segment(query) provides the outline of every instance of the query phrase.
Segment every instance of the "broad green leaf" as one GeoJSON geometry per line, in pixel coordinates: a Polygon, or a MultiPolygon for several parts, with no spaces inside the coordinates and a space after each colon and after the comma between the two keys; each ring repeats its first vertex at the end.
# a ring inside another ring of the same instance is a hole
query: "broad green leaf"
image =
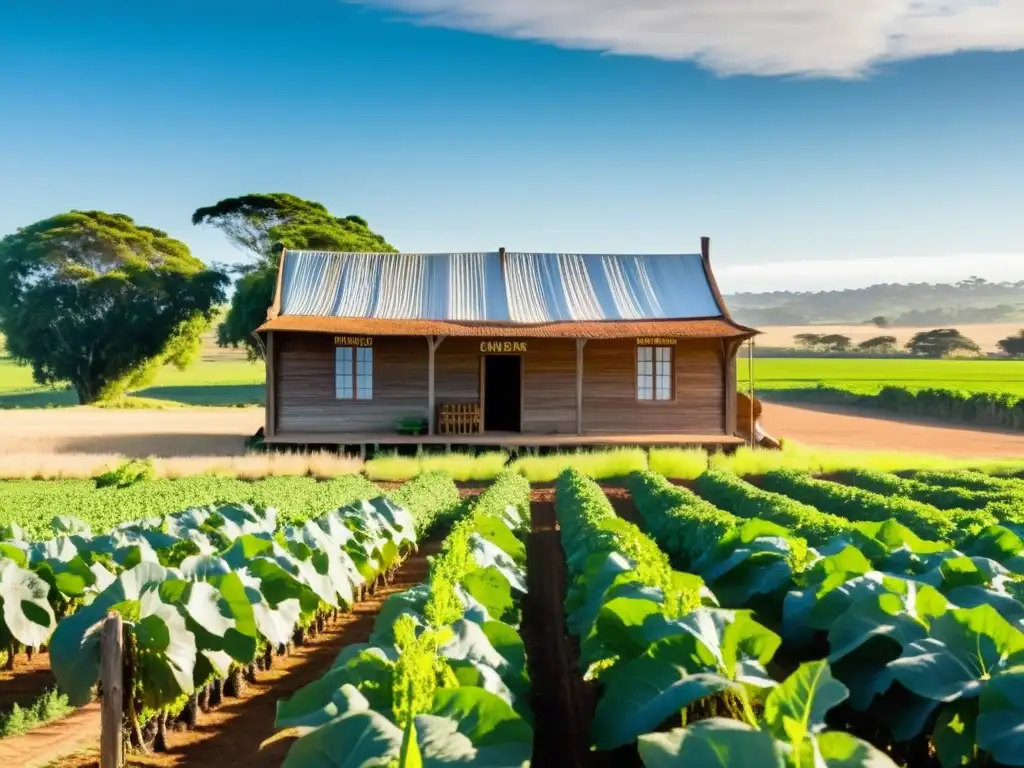
{"type": "Polygon", "coordinates": [[[180,568],[183,578],[192,581],[207,581],[231,572],[231,566],[222,558],[215,555],[207,554],[186,557],[181,563],[180,568]]]}
{"type": "Polygon", "coordinates": [[[430,595],[429,584],[420,584],[408,590],[391,594],[384,601],[374,621],[374,629],[369,639],[373,645],[392,645],[394,641],[393,628],[396,621],[403,615],[409,615],[420,625],[425,623],[424,613],[427,601],[430,595]]]}
{"type": "Polygon", "coordinates": [[[274,728],[279,730],[293,727],[312,728],[324,725],[341,716],[370,709],[377,711],[390,711],[391,705],[390,678],[393,665],[371,654],[366,654],[345,666],[332,669],[323,676],[295,692],[290,698],[277,700],[274,728]],[[380,692],[380,685],[386,683],[386,697],[377,696],[376,706],[358,687],[365,678],[368,687],[374,692],[380,692]]]}
{"type": "Polygon", "coordinates": [[[972,537],[961,543],[959,547],[964,554],[970,556],[980,556],[994,560],[1013,571],[1019,573],[1024,569],[1024,542],[1016,533],[1003,526],[998,525],[985,528],[972,537]]]}
{"type": "Polygon", "coordinates": [[[0,542],[0,558],[11,559],[18,567],[26,567],[29,560],[29,553],[25,548],[16,544],[4,541],[6,542],[0,542]]]}
{"type": "Polygon", "coordinates": [[[684,728],[677,728],[665,733],[649,733],[638,737],[638,751],[643,764],[649,768],[786,768],[782,750],[770,734],[752,728],[744,723],[720,718],[710,718],[684,728]]]}
{"type": "Polygon", "coordinates": [[[60,621],[50,640],[50,664],[60,689],[67,694],[72,706],[83,706],[91,700],[91,688],[99,678],[99,626],[109,610],[120,610],[126,606],[137,606],[144,591],[153,591],[173,574],[169,570],[155,563],[143,563],[122,573],[90,603],[60,621]]]}
{"type": "Polygon", "coordinates": [[[944,551],[950,548],[945,543],[937,541],[929,541],[921,538],[910,529],[894,520],[890,519],[883,522],[866,521],[855,523],[855,527],[860,531],[881,544],[890,551],[905,550],[915,554],[930,554],[944,551]]]}
{"type": "Polygon", "coordinates": [[[931,739],[942,768],[957,768],[973,764],[976,751],[976,724],[978,712],[978,701],[974,699],[961,699],[945,705],[940,712],[933,730],[931,739]]]}
{"type": "Polygon", "coordinates": [[[336,718],[328,723],[305,734],[295,741],[282,764],[282,768],[382,768],[389,759],[399,757],[404,732],[382,715],[371,710],[352,713],[336,718]]]}
{"type": "Polygon", "coordinates": [[[20,567],[11,559],[0,559],[0,600],[3,610],[4,631],[22,644],[32,647],[37,647],[44,643],[53,631],[56,621],[48,599],[51,585],[30,571],[20,567]]]}
{"type": "Polygon", "coordinates": [[[487,635],[479,624],[465,619],[459,619],[451,625],[452,637],[437,650],[442,657],[457,660],[468,660],[488,666],[497,671],[504,679],[509,672],[514,671],[509,663],[492,645],[487,635]]]}
{"type": "Polygon", "coordinates": [[[91,535],[91,529],[86,523],[77,518],[69,516],[55,516],[51,522],[51,528],[56,534],[72,535],[72,534],[85,536],[87,537],[91,535]]]}
{"type": "Polygon", "coordinates": [[[495,545],[511,557],[518,565],[526,566],[526,552],[525,545],[512,532],[504,521],[499,518],[489,515],[477,515],[473,521],[474,531],[481,536],[495,545]]]}
{"type": "Polygon", "coordinates": [[[466,768],[525,768],[529,765],[532,749],[532,742],[512,741],[497,745],[477,746],[458,729],[460,724],[448,718],[432,715],[417,715],[414,720],[424,767],[429,768],[444,766],[458,766],[466,768]]]}
{"type": "Polygon", "coordinates": [[[828,659],[832,664],[853,652],[875,637],[884,636],[904,647],[926,635],[931,621],[946,610],[950,603],[934,588],[908,581],[898,583],[886,580],[882,585],[891,589],[896,588],[899,592],[885,592],[876,596],[869,596],[854,604],[833,622],[828,634],[831,652],[828,659]]]}
{"type": "Polygon", "coordinates": [[[138,646],[140,674],[143,681],[143,704],[154,709],[172,702],[182,695],[190,694],[193,689],[193,676],[197,650],[194,636],[188,630],[184,619],[174,607],[163,602],[156,591],[148,591],[141,596],[141,618],[132,628],[138,646]]]}
{"type": "Polygon", "coordinates": [[[221,558],[232,568],[237,570],[244,567],[257,557],[269,554],[273,549],[273,542],[270,538],[250,534],[241,536],[234,540],[230,547],[221,554],[221,558]]]}
{"type": "MultiPolygon", "coordinates": [[[[600,607],[592,633],[583,641],[581,649],[581,663],[585,665],[613,656],[628,660],[644,652],[653,639],[644,633],[644,624],[651,617],[665,619],[660,606],[650,600],[625,597],[619,597],[609,601],[600,607]]],[[[683,631],[677,626],[675,631],[683,631]]]]}
{"type": "Polygon", "coordinates": [[[802,750],[805,740],[824,729],[826,712],[847,699],[848,691],[844,685],[833,678],[828,663],[823,660],[803,664],[784,681],[772,689],[764,703],[764,718],[771,732],[777,739],[790,743],[797,750],[802,750]]]}
{"type": "Polygon", "coordinates": [[[514,692],[495,670],[489,667],[466,660],[448,660],[448,664],[460,686],[481,688],[497,696],[509,704],[519,713],[525,717],[529,717],[529,712],[524,700],[528,694],[528,685],[520,686],[520,690],[514,692]],[[524,699],[518,698],[521,693],[524,699]]]}
{"type": "Polygon", "coordinates": [[[896,679],[908,689],[927,699],[949,702],[962,696],[971,697],[978,696],[989,677],[1006,664],[1008,658],[1021,655],[1024,650],[1024,633],[1007,622],[991,606],[983,605],[969,609],[956,609],[939,616],[931,623],[930,636],[907,645],[902,656],[889,664],[896,679]]]}
{"type": "MultiPolygon", "coordinates": [[[[260,634],[276,647],[290,643],[301,612],[301,605],[298,599],[292,598],[284,599],[273,605],[264,597],[263,584],[265,583],[245,569],[234,572],[241,583],[244,596],[249,603],[253,614],[253,619],[260,634]]],[[[241,597],[236,590],[231,590],[230,604],[241,597]]]]}
{"type": "Polygon", "coordinates": [[[469,536],[470,553],[474,561],[482,568],[492,566],[498,569],[508,581],[512,589],[522,594],[526,594],[527,590],[525,573],[510,555],[505,552],[496,545],[479,534],[474,533],[469,536]]]}
{"type": "Polygon", "coordinates": [[[611,749],[631,742],[641,734],[657,729],[666,719],[681,711],[690,704],[703,698],[727,690],[736,685],[724,676],[703,670],[713,669],[717,666],[714,658],[697,638],[687,632],[656,642],[643,654],[615,669],[614,674],[608,676],[591,725],[591,738],[597,749],[611,749]]]}
{"type": "Polygon", "coordinates": [[[690,613],[679,620],[679,624],[699,641],[703,649],[701,656],[714,659],[714,666],[708,666],[709,671],[715,669],[729,679],[737,679],[741,677],[743,663],[752,660],[762,665],[770,661],[781,643],[781,638],[754,620],[750,611],[733,611],[709,608],[701,608],[690,613]]]}
{"type": "Polygon", "coordinates": [[[522,638],[513,627],[505,623],[497,621],[488,621],[480,626],[492,647],[500,654],[507,664],[503,678],[520,678],[525,685],[529,683],[525,644],[522,638]]]}
{"type": "Polygon", "coordinates": [[[827,768],[897,768],[897,764],[887,755],[868,743],[844,732],[833,731],[820,734],[816,739],[818,752],[827,768]]]}
{"type": "Polygon", "coordinates": [[[485,568],[479,568],[465,575],[461,581],[461,585],[472,598],[481,604],[486,610],[488,615],[500,619],[513,609],[515,604],[513,600],[510,584],[500,570],[492,566],[485,568]]]}
{"type": "Polygon", "coordinates": [[[481,688],[463,687],[459,688],[440,688],[435,691],[430,714],[446,717],[458,723],[458,731],[467,736],[475,746],[494,746],[518,742],[532,744],[533,734],[532,729],[513,709],[509,704],[496,695],[481,688]]]}
{"type": "Polygon", "coordinates": [[[1014,666],[1001,672],[993,677],[983,691],[979,703],[980,713],[977,719],[977,741],[980,748],[990,753],[997,762],[1015,766],[1024,765],[1024,666],[1014,666]]]}

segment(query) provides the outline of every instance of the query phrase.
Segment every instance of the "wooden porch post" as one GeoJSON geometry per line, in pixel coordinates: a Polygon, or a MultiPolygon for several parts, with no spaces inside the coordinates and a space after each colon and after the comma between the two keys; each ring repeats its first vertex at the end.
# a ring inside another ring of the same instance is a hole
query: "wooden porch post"
{"type": "Polygon", "coordinates": [[[432,435],[435,434],[436,409],[435,398],[435,356],[436,350],[440,343],[444,340],[445,336],[426,336],[428,347],[428,434],[432,435]]]}
{"type": "Polygon", "coordinates": [[[576,339],[576,431],[577,435],[583,435],[583,351],[586,343],[586,339],[576,339]]]}
{"type": "Polygon", "coordinates": [[[268,331],[265,353],[266,359],[265,367],[266,371],[265,404],[265,426],[264,433],[266,437],[273,437],[276,432],[276,392],[275,381],[276,377],[275,364],[275,358],[274,331],[268,331]]]}

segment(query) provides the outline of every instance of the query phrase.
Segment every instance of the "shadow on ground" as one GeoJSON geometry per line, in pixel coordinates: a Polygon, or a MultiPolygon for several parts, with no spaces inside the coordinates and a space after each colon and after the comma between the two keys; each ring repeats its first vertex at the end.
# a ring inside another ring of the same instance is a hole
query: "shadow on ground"
{"type": "MultiPolygon", "coordinates": [[[[78,436],[55,439],[50,450],[55,453],[116,453],[132,458],[160,457],[165,458],[199,456],[225,456],[238,455],[244,452],[246,436],[237,435],[185,434],[121,434],[105,436],[78,436]]],[[[259,426],[258,420],[252,431],[259,426]]]]}

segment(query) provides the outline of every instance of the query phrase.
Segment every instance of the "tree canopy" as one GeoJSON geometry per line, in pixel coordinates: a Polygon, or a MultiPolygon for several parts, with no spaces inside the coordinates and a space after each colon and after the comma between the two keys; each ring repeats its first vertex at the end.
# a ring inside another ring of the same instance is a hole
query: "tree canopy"
{"type": "Polygon", "coordinates": [[[883,335],[870,338],[857,344],[858,349],[866,352],[877,353],[890,352],[895,351],[897,342],[896,336],[883,335]]]}
{"type": "Polygon", "coordinates": [[[0,239],[0,321],[10,356],[31,366],[34,379],[41,384],[71,383],[82,404],[113,396],[146,383],[160,365],[171,363],[184,367],[196,356],[200,334],[210,326],[219,303],[223,302],[227,277],[193,257],[185,244],[157,229],[140,225],[127,215],[90,211],[71,211],[38,222],[0,239]]]}
{"type": "Polygon", "coordinates": [[[912,354],[930,357],[945,357],[960,353],[981,354],[981,348],[972,340],[962,334],[958,330],[949,328],[917,332],[905,345],[906,349],[912,354]]]}
{"type": "Polygon", "coordinates": [[[827,334],[801,333],[793,337],[796,344],[801,347],[814,351],[843,352],[849,351],[852,342],[849,336],[838,334],[827,334]]]}
{"type": "Polygon", "coordinates": [[[1005,338],[998,341],[997,344],[1002,351],[1009,356],[1018,357],[1024,356],[1024,328],[1016,334],[1005,338]]]}
{"type": "Polygon", "coordinates": [[[249,260],[237,269],[239,276],[228,315],[218,329],[218,342],[221,346],[246,347],[251,357],[260,357],[261,353],[253,342],[251,333],[266,320],[266,313],[272,302],[277,279],[278,259],[281,248],[357,252],[392,252],[396,250],[382,236],[372,231],[365,220],[358,216],[336,217],[322,204],[285,193],[266,193],[224,199],[214,205],[197,209],[192,218],[193,225],[211,225],[225,234],[231,243],[247,254],[249,260]]]}

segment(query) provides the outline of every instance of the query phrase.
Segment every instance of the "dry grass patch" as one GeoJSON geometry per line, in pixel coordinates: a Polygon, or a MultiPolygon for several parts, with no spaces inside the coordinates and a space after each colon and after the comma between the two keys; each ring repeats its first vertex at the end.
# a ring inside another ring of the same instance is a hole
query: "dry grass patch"
{"type": "MultiPolygon", "coordinates": [[[[363,462],[357,457],[341,456],[327,452],[295,453],[251,453],[235,456],[186,456],[151,459],[156,479],[175,479],[205,474],[251,480],[279,476],[308,476],[324,478],[361,473],[363,462]]],[[[0,454],[0,480],[28,479],[43,480],[76,479],[91,479],[114,469],[132,458],[121,454],[57,453],[19,453],[15,454],[0,454]]]]}

